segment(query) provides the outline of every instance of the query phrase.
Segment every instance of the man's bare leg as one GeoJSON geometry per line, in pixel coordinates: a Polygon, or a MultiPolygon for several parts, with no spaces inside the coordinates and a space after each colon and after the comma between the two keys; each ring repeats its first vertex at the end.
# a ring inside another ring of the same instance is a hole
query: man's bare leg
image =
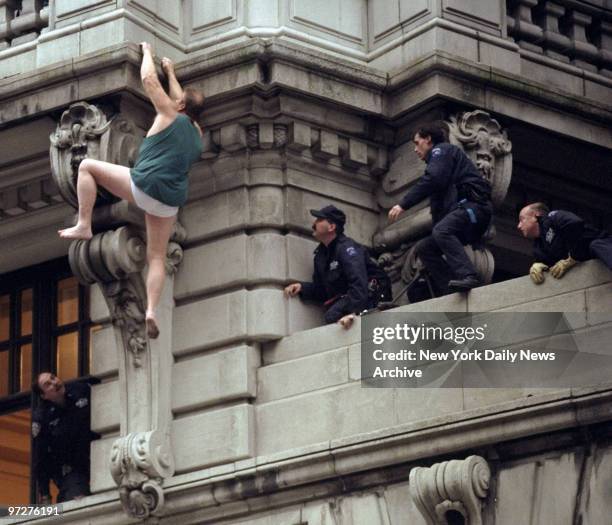
{"type": "Polygon", "coordinates": [[[92,235],[91,224],[93,208],[96,200],[97,188],[98,183],[115,195],[130,202],[134,202],[131,187],[130,170],[126,167],[92,159],[84,159],[79,166],[77,182],[77,194],[79,206],[77,224],[73,227],[57,231],[61,237],[71,239],[90,239],[92,235]]]}
{"type": "Polygon", "coordinates": [[[165,265],[168,242],[177,216],[169,217],[156,217],[145,212],[147,236],[147,254],[148,270],[146,282],[147,300],[146,320],[147,334],[150,338],[156,339],[160,333],[157,324],[156,311],[164,285],[165,277],[165,265]]]}

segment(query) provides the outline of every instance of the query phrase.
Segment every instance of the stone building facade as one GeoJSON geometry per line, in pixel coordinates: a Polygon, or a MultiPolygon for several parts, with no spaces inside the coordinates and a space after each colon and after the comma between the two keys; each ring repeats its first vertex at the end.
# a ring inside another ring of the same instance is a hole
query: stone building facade
{"type": "Polygon", "coordinates": [[[575,331],[595,353],[604,353],[611,334],[612,274],[596,260],[582,265],[560,280],[535,288],[526,276],[531,247],[516,231],[517,210],[526,202],[542,199],[555,208],[571,209],[596,225],[612,229],[612,5],[607,0],[133,0],[0,0],[0,237],[5,247],[0,262],[2,276],[69,255],[70,270],[88,287],[89,318],[93,325],[88,372],[102,381],[93,387],[92,427],[103,436],[92,444],[92,496],[65,505],[65,523],[213,523],[271,525],[384,524],[607,524],[612,511],[609,489],[612,479],[612,389],[608,367],[595,370],[580,389],[369,389],[361,387],[359,325],[348,332],[323,324],[318,308],[283,298],[282,289],[290,280],[310,278],[313,248],[308,210],[333,202],[348,214],[347,233],[381,255],[398,289],[413,273],[412,245],[431,228],[426,206],[408,212],[397,224],[387,227],[386,212],[422,173],[422,165],[412,150],[411,131],[432,118],[448,121],[453,137],[493,182],[497,219],[485,250],[473,254],[489,285],[469,292],[399,307],[400,312],[566,311],[576,313],[575,331]],[[138,42],[151,41],[158,55],[174,59],[180,81],[206,92],[204,153],[191,172],[190,195],[170,244],[159,340],[147,341],[142,327],[144,251],[142,214],[101,192],[94,218],[94,239],[68,244],[55,231],[74,218],[74,170],[84,156],[130,165],[153,115],[140,83],[138,42]]]}

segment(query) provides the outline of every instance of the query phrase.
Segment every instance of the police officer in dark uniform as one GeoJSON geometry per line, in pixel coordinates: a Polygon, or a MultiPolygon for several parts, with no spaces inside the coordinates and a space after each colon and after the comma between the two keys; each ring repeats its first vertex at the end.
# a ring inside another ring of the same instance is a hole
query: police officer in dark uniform
{"type": "Polygon", "coordinates": [[[366,248],[344,234],[345,214],[335,206],[330,205],[318,210],[309,210],[315,218],[313,225],[313,235],[320,243],[315,251],[313,281],[289,284],[285,289],[285,296],[292,297],[299,294],[302,299],[322,302],[326,308],[325,319],[328,323],[336,322],[348,314],[358,314],[367,309],[375,307],[380,301],[387,301],[391,299],[391,288],[388,276],[369,255],[366,248]]]}
{"type": "Polygon", "coordinates": [[[50,503],[49,483],[52,479],[59,490],[57,502],[64,502],[90,494],[89,486],[90,464],[90,442],[100,436],[90,431],[90,388],[88,384],[77,382],[66,385],[54,373],[42,372],[33,385],[33,391],[39,395],[42,401],[32,414],[33,453],[33,470],[37,481],[42,503],[50,503]]]}
{"type": "Polygon", "coordinates": [[[556,278],[561,278],[568,270],[579,262],[595,257],[600,259],[608,268],[612,269],[612,237],[606,232],[587,224],[579,217],[571,212],[563,210],[550,211],[545,204],[539,202],[527,205],[521,210],[517,227],[526,238],[534,240],[534,255],[536,262],[530,267],[530,276],[534,283],[541,284],[544,280],[544,272],[550,270],[551,275],[556,278]]]}
{"type": "Polygon", "coordinates": [[[492,215],[491,186],[461,148],[446,142],[446,128],[443,122],[435,122],[419,128],[414,137],[415,152],[427,165],[425,173],[400,201],[389,211],[389,221],[393,222],[406,210],[429,197],[433,224],[432,234],[418,243],[416,253],[427,269],[436,295],[443,295],[451,291],[466,291],[481,284],[477,271],[464,250],[463,245],[477,243],[488,229],[492,215]]]}

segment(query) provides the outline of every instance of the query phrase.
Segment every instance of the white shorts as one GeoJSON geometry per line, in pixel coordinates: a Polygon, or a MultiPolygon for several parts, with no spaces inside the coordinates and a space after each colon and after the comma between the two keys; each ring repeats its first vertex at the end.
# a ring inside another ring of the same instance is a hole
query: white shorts
{"type": "Polygon", "coordinates": [[[131,188],[135,203],[142,210],[152,215],[159,217],[171,217],[177,214],[179,209],[178,207],[167,205],[151,197],[138,188],[131,179],[131,188]]]}

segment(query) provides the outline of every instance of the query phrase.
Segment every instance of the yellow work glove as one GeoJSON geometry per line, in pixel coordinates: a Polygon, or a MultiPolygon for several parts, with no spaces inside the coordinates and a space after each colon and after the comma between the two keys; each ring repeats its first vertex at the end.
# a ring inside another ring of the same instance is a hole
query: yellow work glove
{"type": "Polygon", "coordinates": [[[536,284],[540,284],[544,282],[544,276],[543,272],[549,269],[545,263],[537,262],[532,265],[530,269],[529,274],[532,280],[536,284]]]}
{"type": "Polygon", "coordinates": [[[568,258],[558,261],[555,265],[550,268],[550,272],[553,277],[557,279],[561,278],[568,270],[577,264],[577,261],[570,256],[568,258]]]}

